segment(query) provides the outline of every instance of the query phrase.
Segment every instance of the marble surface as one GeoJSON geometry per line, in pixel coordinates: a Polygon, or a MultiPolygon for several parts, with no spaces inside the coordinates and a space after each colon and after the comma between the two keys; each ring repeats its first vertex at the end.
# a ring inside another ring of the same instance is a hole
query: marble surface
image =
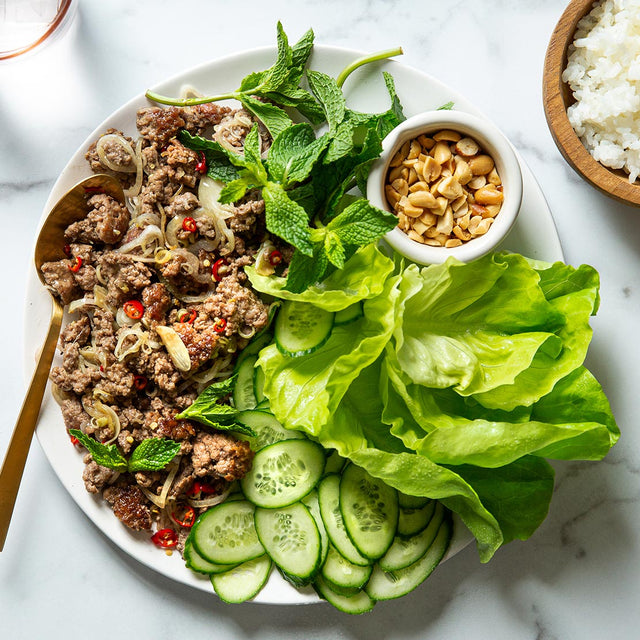
{"type": "Polygon", "coordinates": [[[603,463],[557,463],[557,485],[549,516],[529,541],[509,543],[485,566],[471,546],[445,564],[419,591],[392,603],[379,603],[370,615],[350,618],[323,604],[310,606],[224,605],[215,598],[174,583],[132,561],[98,532],[61,487],[37,442],[32,447],[5,550],[0,555],[0,624],[2,638],[19,638],[208,637],[242,639],[380,638],[581,640],[636,638],[639,624],[640,433],[636,418],[640,375],[636,329],[640,312],[640,238],[639,211],[608,200],[578,178],[560,156],[547,129],[541,102],[542,65],[548,39],[565,6],[565,0],[457,0],[417,3],[376,0],[298,2],[246,0],[241,3],[153,0],[82,0],[74,24],[61,39],[34,55],[0,66],[0,237],[6,238],[0,340],[2,358],[0,452],[5,450],[25,388],[22,358],[24,290],[35,229],[51,187],[64,165],[89,132],[116,108],[148,86],[200,62],[251,47],[273,44],[276,20],[280,19],[293,38],[313,26],[318,43],[372,50],[404,46],[404,62],[436,76],[470,99],[508,135],[539,181],[553,213],[568,263],[594,265],[601,274],[602,309],[593,321],[594,337],[587,363],[607,390],[623,436],[603,463]]]}

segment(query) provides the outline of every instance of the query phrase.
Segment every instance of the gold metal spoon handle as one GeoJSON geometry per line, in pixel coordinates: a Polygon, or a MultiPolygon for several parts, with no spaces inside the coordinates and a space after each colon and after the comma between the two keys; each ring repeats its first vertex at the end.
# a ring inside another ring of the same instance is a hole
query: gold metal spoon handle
{"type": "Polygon", "coordinates": [[[3,549],[32,438],[38,419],[40,409],[59,335],[63,316],[63,308],[57,300],[52,298],[52,314],[48,332],[38,361],[11,438],[0,473],[0,552],[3,549]]]}

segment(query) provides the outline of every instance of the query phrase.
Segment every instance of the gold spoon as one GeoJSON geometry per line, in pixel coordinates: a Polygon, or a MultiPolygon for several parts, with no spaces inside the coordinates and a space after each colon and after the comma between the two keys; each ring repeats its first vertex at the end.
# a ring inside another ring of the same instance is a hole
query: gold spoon
{"type": "MultiPolygon", "coordinates": [[[[52,312],[49,328],[34,372],[11,438],[0,473],[0,552],[3,549],[34,430],[37,424],[40,409],[59,335],[63,316],[63,306],[56,296],[52,295],[52,312]]],[[[40,231],[35,248],[35,267],[41,282],[46,286],[41,269],[45,262],[57,261],[65,258],[64,249],[65,243],[64,232],[68,225],[85,217],[87,213],[87,196],[93,193],[106,193],[124,204],[124,193],[117,179],[105,174],[97,174],[75,185],[56,204],[47,217],[40,231]]]]}

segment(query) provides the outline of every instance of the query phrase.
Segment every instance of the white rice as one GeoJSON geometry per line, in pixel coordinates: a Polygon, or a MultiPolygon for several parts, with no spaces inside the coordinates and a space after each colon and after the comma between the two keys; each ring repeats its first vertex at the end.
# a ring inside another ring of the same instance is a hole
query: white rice
{"type": "Polygon", "coordinates": [[[570,87],[577,102],[568,108],[568,117],[574,129],[587,149],[595,159],[607,167],[624,170],[629,173],[629,181],[634,182],[640,173],[640,0],[605,0],[594,4],[594,9],[578,23],[574,40],[568,51],[568,63],[562,78],[570,87]]]}

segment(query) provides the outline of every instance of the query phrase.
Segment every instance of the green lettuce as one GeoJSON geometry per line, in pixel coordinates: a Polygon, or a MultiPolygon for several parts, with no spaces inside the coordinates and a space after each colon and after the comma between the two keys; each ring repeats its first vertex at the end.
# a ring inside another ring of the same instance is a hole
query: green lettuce
{"type": "MultiPolygon", "coordinates": [[[[330,339],[314,353],[294,358],[282,355],[273,344],[262,351],[258,363],[265,373],[265,393],[276,416],[288,428],[299,429],[405,493],[438,499],[456,513],[475,536],[481,560],[488,561],[501,545],[514,539],[527,539],[547,516],[555,475],[547,460],[602,459],[620,436],[607,399],[599,383],[583,365],[591,335],[589,319],[599,307],[598,275],[591,267],[535,262],[514,254],[494,254],[467,265],[452,260],[425,268],[396,266],[376,250],[356,264],[358,271],[346,268],[339,277],[350,277],[353,289],[366,282],[357,295],[364,300],[362,317],[347,325],[334,327],[330,339]],[[371,259],[387,266],[372,279],[371,259]]],[[[346,306],[345,293],[336,282],[305,293],[304,300],[334,310],[346,306]]],[[[283,297],[291,295],[269,284],[269,293],[283,297]]]]}

